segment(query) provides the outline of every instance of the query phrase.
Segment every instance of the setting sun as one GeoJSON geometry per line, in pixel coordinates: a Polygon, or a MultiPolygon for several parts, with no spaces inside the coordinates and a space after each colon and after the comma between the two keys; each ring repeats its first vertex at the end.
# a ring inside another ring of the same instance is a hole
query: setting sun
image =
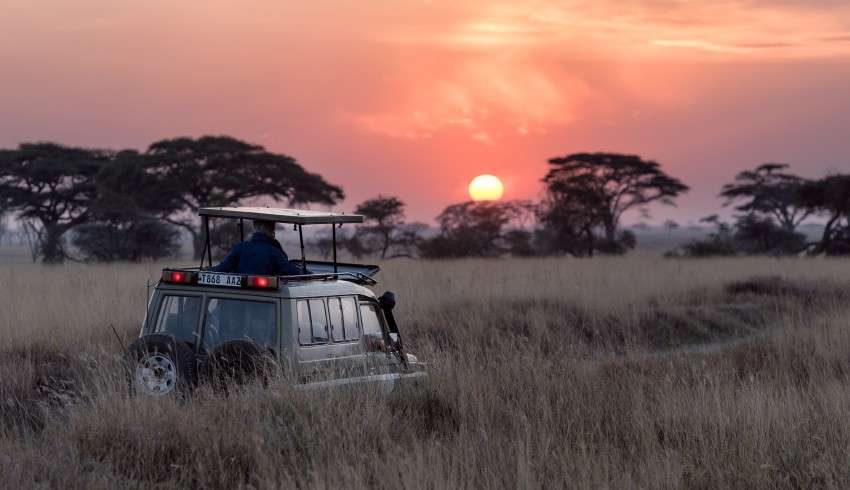
{"type": "Polygon", "coordinates": [[[501,199],[504,189],[502,182],[498,177],[487,174],[476,176],[470,183],[468,189],[471,199],[475,201],[493,201],[501,199]]]}

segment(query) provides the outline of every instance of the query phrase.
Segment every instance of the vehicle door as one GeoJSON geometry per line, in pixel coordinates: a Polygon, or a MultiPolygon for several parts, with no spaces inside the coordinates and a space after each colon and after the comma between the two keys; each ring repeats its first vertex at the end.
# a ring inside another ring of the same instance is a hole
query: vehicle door
{"type": "Polygon", "coordinates": [[[163,293],[158,297],[158,302],[153,310],[155,314],[152,319],[148,320],[148,325],[145,333],[164,333],[172,335],[177,342],[183,342],[196,347],[199,337],[199,323],[203,296],[199,294],[193,294],[180,291],[168,291],[163,293]]]}
{"type": "Polygon", "coordinates": [[[256,296],[235,295],[223,293],[210,293],[206,298],[201,333],[202,337],[201,350],[206,356],[222,344],[235,341],[244,341],[256,344],[263,350],[276,357],[279,348],[278,335],[279,301],[275,298],[256,296]]]}
{"type": "Polygon", "coordinates": [[[357,301],[355,296],[334,296],[330,297],[306,298],[295,300],[298,347],[299,378],[301,382],[362,376],[365,370],[363,355],[363,347],[360,341],[360,330],[357,301]]]}
{"type": "Polygon", "coordinates": [[[359,308],[362,330],[362,342],[364,347],[367,370],[369,374],[377,374],[386,372],[392,368],[391,358],[388,347],[388,332],[380,306],[377,301],[366,297],[359,297],[359,308]]]}

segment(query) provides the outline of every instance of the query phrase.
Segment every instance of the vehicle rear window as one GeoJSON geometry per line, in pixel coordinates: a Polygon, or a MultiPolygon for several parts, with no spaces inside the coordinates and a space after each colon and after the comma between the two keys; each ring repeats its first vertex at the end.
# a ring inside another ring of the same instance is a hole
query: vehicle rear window
{"type": "Polygon", "coordinates": [[[204,346],[213,347],[222,343],[234,340],[246,340],[253,341],[262,346],[274,348],[277,341],[277,328],[275,304],[270,302],[215,298],[209,298],[207,305],[207,310],[204,325],[204,346]]]}
{"type": "Polygon", "coordinates": [[[384,350],[384,338],[377,304],[369,302],[370,303],[360,303],[360,309],[362,322],[363,336],[364,342],[368,351],[375,351],[384,350]]]}
{"type": "Polygon", "coordinates": [[[178,296],[168,295],[163,297],[154,331],[160,333],[167,333],[173,335],[177,341],[184,342],[195,342],[201,301],[200,297],[192,296],[178,296]]]}
{"type": "Polygon", "coordinates": [[[356,301],[350,297],[333,297],[328,299],[328,308],[333,338],[335,342],[358,340],[359,336],[356,301]]]}
{"type": "Polygon", "coordinates": [[[302,300],[297,302],[297,311],[299,331],[299,341],[301,345],[307,345],[320,344],[328,342],[328,321],[323,299],[312,299],[310,300],[302,300]]]}

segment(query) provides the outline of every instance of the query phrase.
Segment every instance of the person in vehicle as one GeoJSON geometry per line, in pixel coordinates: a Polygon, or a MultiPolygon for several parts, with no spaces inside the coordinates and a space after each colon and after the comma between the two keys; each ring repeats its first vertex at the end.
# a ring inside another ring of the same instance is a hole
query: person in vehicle
{"type": "Polygon", "coordinates": [[[236,244],[219,264],[209,269],[216,272],[263,275],[297,275],[302,274],[301,269],[291,262],[275,237],[275,223],[270,221],[257,220],[253,222],[254,232],[248,241],[236,244]]]}

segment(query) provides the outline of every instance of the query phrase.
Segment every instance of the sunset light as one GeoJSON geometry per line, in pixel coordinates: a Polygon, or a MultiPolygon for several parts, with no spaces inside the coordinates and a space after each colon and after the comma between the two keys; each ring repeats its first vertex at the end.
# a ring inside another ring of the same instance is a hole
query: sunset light
{"type": "Polygon", "coordinates": [[[696,185],[659,219],[688,220],[714,212],[718,189],[739,170],[768,161],[793,161],[808,178],[842,168],[850,143],[837,128],[847,128],[850,104],[850,3],[837,1],[732,0],[721,2],[678,1],[514,2],[503,0],[364,2],[204,2],[202,10],[191,2],[9,1],[0,18],[0,59],[4,61],[0,147],[41,139],[86,147],[144,148],[151,142],[176,136],[229,135],[292,157],[346,191],[342,210],[390,189],[405,201],[407,218],[428,223],[457,198],[455,182],[495,168],[510,178],[510,198],[535,199],[549,158],[573,152],[610,150],[635,153],[658,162],[669,172],[696,185]]]}
{"type": "Polygon", "coordinates": [[[388,487],[771,488],[825,486],[848,489],[850,298],[850,0],[123,0],[0,0],[0,425],[0,488],[120,486],[326,488],[388,487]]]}
{"type": "Polygon", "coordinates": [[[484,174],[476,177],[471,181],[468,188],[471,199],[475,201],[495,201],[501,199],[504,189],[502,182],[498,177],[488,174],[484,174]]]}

